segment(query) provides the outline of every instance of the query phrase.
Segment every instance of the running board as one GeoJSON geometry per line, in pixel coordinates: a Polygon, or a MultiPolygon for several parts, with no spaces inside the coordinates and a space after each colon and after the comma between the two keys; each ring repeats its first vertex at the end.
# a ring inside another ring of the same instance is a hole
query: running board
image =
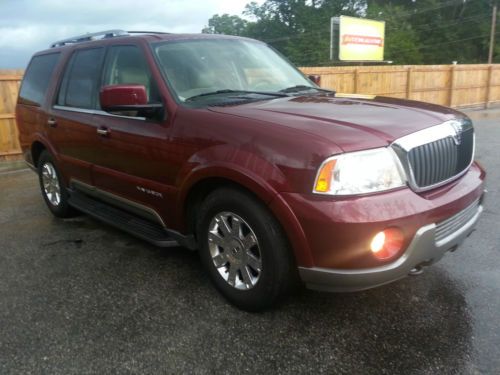
{"type": "Polygon", "coordinates": [[[191,239],[176,233],[171,233],[160,225],[152,222],[98,200],[72,189],[68,202],[73,207],[80,211],[108,224],[160,247],[172,247],[185,246],[192,249],[191,239]],[[171,237],[176,236],[177,240],[171,237]]]}

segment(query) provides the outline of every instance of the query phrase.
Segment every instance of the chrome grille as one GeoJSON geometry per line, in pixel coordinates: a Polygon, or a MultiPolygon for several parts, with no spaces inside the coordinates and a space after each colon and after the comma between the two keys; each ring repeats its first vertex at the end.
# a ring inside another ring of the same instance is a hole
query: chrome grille
{"type": "Polygon", "coordinates": [[[474,130],[470,121],[451,121],[414,133],[394,141],[393,147],[400,159],[407,174],[410,185],[413,189],[418,191],[427,190],[443,184],[464,173],[472,162],[474,151],[474,130]]]}
{"type": "Polygon", "coordinates": [[[444,239],[454,233],[469,221],[477,214],[479,207],[479,200],[476,201],[463,210],[449,218],[436,224],[435,235],[435,240],[437,244],[444,239]]]}
{"type": "Polygon", "coordinates": [[[449,178],[455,174],[457,159],[457,155],[454,142],[452,138],[446,138],[430,143],[426,144],[411,150],[408,154],[409,162],[413,172],[416,184],[421,187],[432,185],[449,178]]]}

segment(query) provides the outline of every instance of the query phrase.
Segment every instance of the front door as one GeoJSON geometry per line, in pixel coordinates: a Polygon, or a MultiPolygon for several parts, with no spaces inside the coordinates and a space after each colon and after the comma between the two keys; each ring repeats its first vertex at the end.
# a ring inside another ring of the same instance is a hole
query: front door
{"type": "MultiPolygon", "coordinates": [[[[140,117],[134,112],[125,112],[107,113],[99,110],[96,115],[96,120],[100,130],[99,150],[93,171],[94,184],[98,189],[124,198],[131,203],[138,203],[159,211],[158,207],[162,208],[166,207],[165,199],[172,192],[169,184],[167,167],[169,158],[168,143],[168,127],[160,120],[140,117]]],[[[118,45],[110,48],[106,58],[102,85],[129,84],[139,84],[145,86],[149,103],[162,103],[156,84],[153,80],[151,72],[141,48],[134,45],[118,45]]]]}

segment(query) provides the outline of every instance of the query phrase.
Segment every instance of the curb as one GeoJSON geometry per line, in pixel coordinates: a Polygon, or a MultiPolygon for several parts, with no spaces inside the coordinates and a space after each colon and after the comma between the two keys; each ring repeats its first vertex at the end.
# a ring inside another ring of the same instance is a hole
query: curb
{"type": "Polygon", "coordinates": [[[21,160],[17,160],[19,161],[4,161],[0,162],[0,174],[16,171],[27,170],[27,166],[25,162],[21,160]]]}

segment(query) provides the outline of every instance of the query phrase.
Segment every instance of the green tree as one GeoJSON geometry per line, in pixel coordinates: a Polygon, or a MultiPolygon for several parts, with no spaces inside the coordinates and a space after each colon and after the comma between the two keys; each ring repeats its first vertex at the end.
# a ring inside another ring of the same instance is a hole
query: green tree
{"type": "Polygon", "coordinates": [[[469,63],[486,62],[488,50],[491,9],[490,1],[483,0],[449,0],[445,1],[437,0],[367,0],[367,14],[372,15],[381,12],[378,18],[388,20],[386,32],[388,56],[395,61],[407,63],[448,64],[455,60],[461,63],[469,63]],[[401,35],[402,28],[406,30],[406,35],[401,35]]]}
{"type": "Polygon", "coordinates": [[[216,14],[209,19],[208,24],[202,31],[202,33],[213,34],[218,34],[235,35],[239,36],[244,34],[247,27],[247,21],[236,15],[223,14],[221,15],[216,14]]]}
{"type": "MultiPolygon", "coordinates": [[[[267,0],[261,4],[252,2],[247,5],[243,14],[246,18],[225,14],[212,16],[203,32],[246,36],[264,41],[280,51],[297,65],[331,65],[329,58],[330,30],[330,18],[342,15],[377,19],[386,21],[385,60],[392,60],[398,64],[448,64],[455,60],[461,63],[471,63],[486,62],[488,53],[489,33],[492,3],[487,0],[267,0]]],[[[500,51],[498,47],[494,51],[500,51]]]]}
{"type": "Polygon", "coordinates": [[[341,13],[347,15],[357,15],[361,13],[363,2],[348,0],[267,0],[261,5],[254,3],[247,5],[244,14],[255,21],[248,25],[247,36],[266,41],[284,54],[297,65],[316,65],[329,63],[330,25],[330,18],[341,13]]]}
{"type": "Polygon", "coordinates": [[[423,58],[419,48],[419,38],[417,33],[410,22],[403,16],[408,12],[402,5],[384,4],[382,5],[374,4],[369,7],[366,14],[367,18],[375,19],[385,21],[386,25],[385,35],[384,56],[384,60],[392,61],[396,64],[418,64],[423,62],[423,58]]]}

